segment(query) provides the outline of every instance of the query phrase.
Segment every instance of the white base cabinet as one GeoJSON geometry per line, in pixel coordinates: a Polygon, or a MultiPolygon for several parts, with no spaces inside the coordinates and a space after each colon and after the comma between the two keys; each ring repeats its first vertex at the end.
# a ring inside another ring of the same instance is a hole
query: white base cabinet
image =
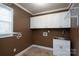
{"type": "Polygon", "coordinates": [[[66,11],[64,12],[57,13],[51,14],[50,14],[39,16],[31,17],[30,24],[30,28],[70,28],[71,26],[70,16],[69,18],[70,15],[68,13],[70,12],[66,11]],[[66,16],[67,16],[67,17],[66,18],[66,16]]]}

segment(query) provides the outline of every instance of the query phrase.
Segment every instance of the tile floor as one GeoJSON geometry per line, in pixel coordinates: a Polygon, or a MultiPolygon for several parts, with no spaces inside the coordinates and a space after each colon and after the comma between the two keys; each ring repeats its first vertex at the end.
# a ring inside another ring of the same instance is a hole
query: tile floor
{"type": "Polygon", "coordinates": [[[45,49],[34,47],[32,47],[32,48],[25,52],[22,56],[53,56],[53,51],[50,51],[45,49]]]}

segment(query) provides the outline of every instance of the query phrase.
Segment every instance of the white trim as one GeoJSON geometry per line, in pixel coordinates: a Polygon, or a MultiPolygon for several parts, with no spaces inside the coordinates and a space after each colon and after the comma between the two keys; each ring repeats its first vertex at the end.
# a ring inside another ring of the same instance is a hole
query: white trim
{"type": "Polygon", "coordinates": [[[53,51],[53,48],[46,47],[44,46],[36,45],[32,45],[32,47],[35,47],[44,49],[48,50],[53,51]]]}
{"type": "Polygon", "coordinates": [[[33,15],[32,12],[31,12],[28,10],[24,8],[24,7],[17,3],[14,3],[15,5],[27,12],[31,14],[32,15],[33,15]]]}
{"type": "Polygon", "coordinates": [[[0,38],[4,38],[13,37],[13,35],[12,34],[6,35],[8,34],[1,36],[0,37],[0,38]]]}
{"type": "Polygon", "coordinates": [[[67,8],[67,9],[71,9],[70,8],[72,4],[73,3],[70,3],[67,8]]]}
{"type": "MultiPolygon", "coordinates": [[[[13,32],[13,8],[7,6],[7,5],[0,3],[0,6],[9,10],[10,10],[11,14],[11,22],[9,21],[11,24],[10,23],[11,27],[11,32],[13,32]]],[[[0,35],[0,38],[12,37],[14,35],[12,34],[3,34],[5,35],[0,35]]]]}
{"type": "Polygon", "coordinates": [[[32,48],[33,46],[32,45],[28,47],[19,53],[14,56],[22,56],[22,54],[32,48]]]}
{"type": "Polygon", "coordinates": [[[69,8],[71,4],[68,5],[68,7],[58,9],[46,11],[45,12],[41,12],[33,14],[33,13],[25,8],[19,4],[18,3],[14,3],[14,4],[22,9],[27,12],[31,14],[32,15],[38,15],[48,13],[59,11],[69,9],[69,8]]]}
{"type": "Polygon", "coordinates": [[[19,53],[14,56],[22,56],[24,52],[26,52],[27,51],[33,47],[35,47],[45,49],[52,51],[53,51],[53,48],[46,47],[44,46],[36,45],[32,45],[30,46],[19,53]]]}
{"type": "Polygon", "coordinates": [[[55,11],[60,11],[68,9],[67,7],[63,8],[53,10],[42,12],[36,13],[32,15],[38,15],[48,13],[57,12],[55,11]]]}

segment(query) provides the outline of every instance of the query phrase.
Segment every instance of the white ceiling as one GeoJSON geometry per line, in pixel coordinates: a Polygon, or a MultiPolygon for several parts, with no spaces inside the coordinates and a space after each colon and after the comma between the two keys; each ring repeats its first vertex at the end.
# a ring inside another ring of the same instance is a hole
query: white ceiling
{"type": "Polygon", "coordinates": [[[46,13],[57,11],[62,10],[68,9],[68,8],[70,4],[68,3],[45,3],[44,5],[40,5],[33,3],[18,3],[17,5],[27,11],[33,15],[36,15],[46,13]]]}

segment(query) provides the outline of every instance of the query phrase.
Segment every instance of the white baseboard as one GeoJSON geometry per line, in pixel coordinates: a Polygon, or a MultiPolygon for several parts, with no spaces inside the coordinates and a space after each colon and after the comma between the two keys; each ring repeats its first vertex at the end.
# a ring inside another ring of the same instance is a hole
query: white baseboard
{"type": "Polygon", "coordinates": [[[21,56],[27,51],[33,47],[35,47],[45,49],[52,51],[53,51],[53,48],[46,47],[44,46],[36,45],[32,45],[30,46],[19,53],[14,56],[21,56]]]}
{"type": "Polygon", "coordinates": [[[19,53],[14,56],[21,56],[27,51],[32,48],[32,45],[28,47],[19,53]]]}
{"type": "Polygon", "coordinates": [[[36,47],[48,50],[53,51],[53,48],[46,47],[44,46],[36,45],[32,45],[32,47],[36,47]]]}

